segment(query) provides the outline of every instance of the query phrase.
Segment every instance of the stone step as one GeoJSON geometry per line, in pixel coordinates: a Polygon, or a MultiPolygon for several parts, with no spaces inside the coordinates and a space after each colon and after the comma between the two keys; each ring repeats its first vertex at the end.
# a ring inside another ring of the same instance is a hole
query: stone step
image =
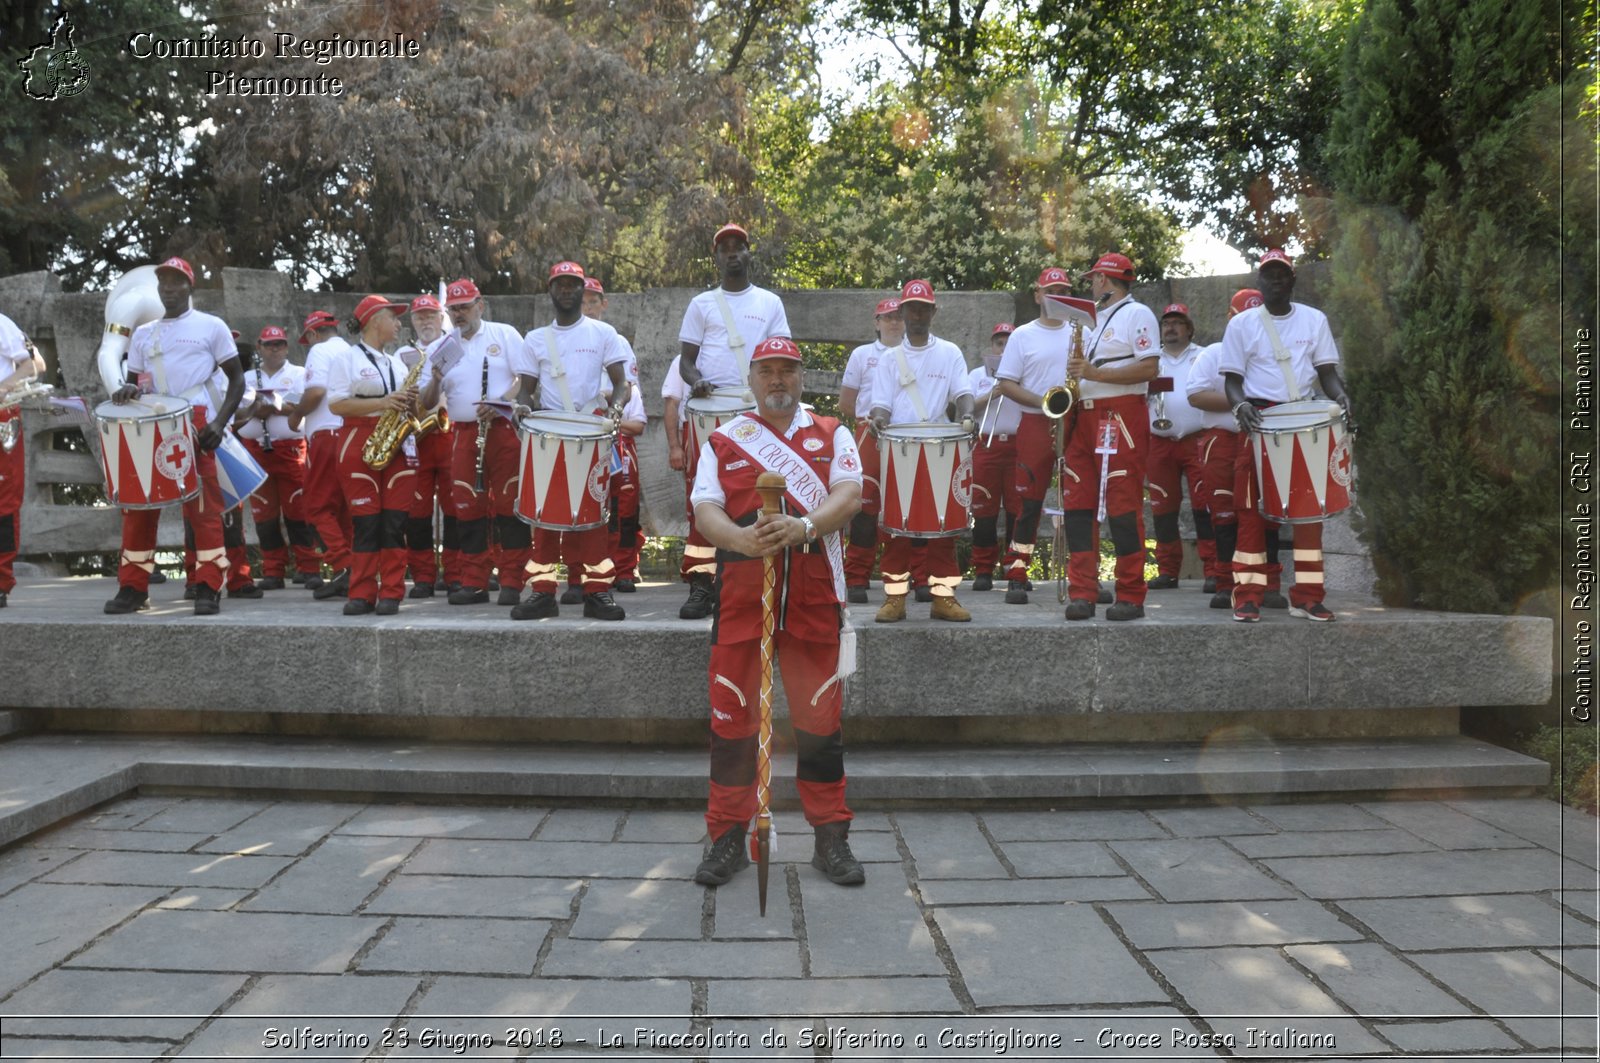
{"type": "MultiPolygon", "coordinates": [[[[22,736],[0,744],[0,778],[6,779],[5,800],[0,803],[0,846],[139,788],[377,795],[397,798],[566,801],[599,805],[668,803],[694,807],[705,800],[707,760],[704,750],[648,751],[630,747],[320,741],[259,737],[42,734],[22,736]]],[[[862,808],[910,804],[1059,806],[1293,800],[1332,795],[1345,798],[1528,793],[1548,780],[1547,764],[1482,741],[1454,736],[1418,739],[1106,744],[1078,744],[1052,748],[937,747],[862,750],[848,755],[850,801],[862,808]]],[[[793,803],[792,752],[781,749],[775,762],[774,790],[779,802],[793,803]]]]}

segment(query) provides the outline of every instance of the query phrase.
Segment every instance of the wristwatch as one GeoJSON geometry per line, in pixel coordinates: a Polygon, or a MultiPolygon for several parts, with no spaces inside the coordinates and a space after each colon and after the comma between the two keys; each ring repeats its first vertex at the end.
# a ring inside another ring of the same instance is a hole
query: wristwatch
{"type": "Polygon", "coordinates": [[[805,540],[808,544],[814,542],[817,534],[814,522],[807,516],[801,516],[800,519],[804,528],[805,540]]]}

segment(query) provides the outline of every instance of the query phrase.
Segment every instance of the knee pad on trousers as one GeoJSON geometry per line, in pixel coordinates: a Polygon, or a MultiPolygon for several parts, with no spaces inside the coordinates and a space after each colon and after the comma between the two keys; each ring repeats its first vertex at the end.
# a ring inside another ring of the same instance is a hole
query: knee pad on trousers
{"type": "Polygon", "coordinates": [[[619,548],[632,549],[637,543],[641,527],[637,517],[630,517],[621,519],[619,530],[619,548]]]}
{"type": "MultiPolygon", "coordinates": [[[[1156,542],[1167,543],[1176,541],[1179,537],[1179,513],[1153,513],[1153,523],[1156,542]]],[[[1123,553],[1119,545],[1118,550],[1119,554],[1123,553]]]]}
{"type": "Polygon", "coordinates": [[[407,526],[410,519],[408,510],[383,510],[380,515],[380,549],[407,549],[406,537],[407,526]]]}
{"type": "Polygon", "coordinates": [[[412,517],[408,516],[405,531],[406,545],[413,550],[429,550],[433,547],[432,534],[432,520],[427,517],[412,517]]]}
{"type": "Polygon", "coordinates": [[[974,518],[972,534],[972,543],[975,548],[994,547],[998,546],[997,532],[998,516],[990,516],[974,518]]]}
{"type": "Polygon", "coordinates": [[[17,548],[16,523],[16,516],[9,514],[0,518],[0,554],[16,553],[17,548]]]}
{"type": "Polygon", "coordinates": [[[827,735],[815,735],[797,729],[795,733],[797,752],[797,780],[805,782],[827,783],[840,781],[844,776],[844,753],[841,730],[837,730],[827,735]]]}
{"type": "Polygon", "coordinates": [[[356,515],[351,517],[352,529],[351,551],[355,553],[376,553],[380,550],[383,522],[382,514],[372,514],[370,515],[356,515]]]}
{"type": "MultiPolygon", "coordinates": [[[[1120,557],[1142,552],[1144,547],[1138,535],[1137,514],[1128,513],[1108,517],[1108,524],[1116,555],[1120,557]]],[[[1176,524],[1176,515],[1172,518],[1176,524]]]]}
{"type": "Polygon", "coordinates": [[[1215,531],[1215,539],[1217,556],[1220,561],[1227,562],[1231,561],[1236,550],[1238,525],[1230,523],[1216,526],[1215,531]]]}
{"type": "Polygon", "coordinates": [[[222,520],[224,548],[244,548],[245,540],[242,516],[242,511],[237,508],[224,513],[222,520]]]}
{"type": "Polygon", "coordinates": [[[285,540],[277,518],[273,518],[270,522],[257,522],[256,527],[260,547],[263,552],[283,549],[285,545],[285,540]]]}
{"type": "Polygon", "coordinates": [[[1011,541],[1019,543],[1030,543],[1035,542],[1042,512],[1043,499],[1026,499],[1022,500],[1022,508],[1010,532],[1011,541]]]}
{"type": "Polygon", "coordinates": [[[1275,525],[1267,525],[1265,531],[1265,550],[1268,565],[1278,565],[1281,545],[1281,539],[1279,538],[1280,528],[1275,525]]]}
{"type": "Polygon", "coordinates": [[[458,519],[457,526],[459,537],[459,548],[464,553],[473,555],[487,553],[489,545],[489,521],[487,517],[468,519],[458,519]]]}
{"type": "Polygon", "coordinates": [[[1215,533],[1211,521],[1209,511],[1202,509],[1192,512],[1198,539],[1214,539],[1215,533]]]}
{"type": "Polygon", "coordinates": [[[753,735],[741,738],[724,738],[712,733],[710,747],[711,752],[709,777],[711,782],[728,787],[743,787],[753,785],[756,775],[757,736],[753,735]]]}
{"type": "Polygon", "coordinates": [[[851,520],[849,527],[850,533],[850,545],[855,546],[872,546],[876,544],[878,522],[875,515],[858,512],[851,520]]]}
{"type": "Polygon", "coordinates": [[[444,550],[460,550],[460,532],[457,518],[447,513],[442,519],[442,546],[444,550]]]}
{"type": "Polygon", "coordinates": [[[1094,550],[1094,537],[1095,525],[1094,512],[1090,510],[1071,510],[1064,513],[1063,522],[1068,551],[1072,553],[1088,552],[1094,550]]]}
{"type": "Polygon", "coordinates": [[[318,542],[315,532],[314,527],[305,521],[285,518],[284,523],[286,527],[288,541],[292,546],[310,549],[314,549],[318,542]]]}
{"type": "Polygon", "coordinates": [[[494,522],[496,537],[502,549],[514,552],[526,551],[531,548],[531,527],[515,516],[495,515],[494,522]]]}

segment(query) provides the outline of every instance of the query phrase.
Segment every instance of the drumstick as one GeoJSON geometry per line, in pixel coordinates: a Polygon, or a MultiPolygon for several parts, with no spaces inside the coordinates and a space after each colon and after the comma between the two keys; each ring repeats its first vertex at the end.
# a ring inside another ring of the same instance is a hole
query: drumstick
{"type": "MultiPolygon", "coordinates": [[[[766,912],[771,846],[771,823],[770,800],[773,674],[777,586],[777,561],[774,555],[763,559],[762,630],[760,649],[761,671],[757,757],[757,822],[755,842],[758,876],[758,899],[760,916],[764,917],[766,912]]],[[[762,514],[776,514],[780,512],[787,479],[779,474],[764,471],[757,477],[756,488],[762,498],[762,514]]]]}

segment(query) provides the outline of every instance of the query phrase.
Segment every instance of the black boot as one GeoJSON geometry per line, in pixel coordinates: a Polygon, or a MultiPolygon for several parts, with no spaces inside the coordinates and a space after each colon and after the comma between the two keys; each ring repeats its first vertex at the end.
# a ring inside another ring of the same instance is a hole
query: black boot
{"type": "Polygon", "coordinates": [[[840,885],[859,885],[865,882],[864,868],[854,855],[847,840],[848,822],[823,823],[815,828],[815,845],[812,866],[821,871],[830,881],[840,885]]]}
{"type": "Polygon", "coordinates": [[[735,873],[749,866],[750,860],[745,843],[745,828],[736,825],[728,830],[708,847],[696,871],[694,880],[698,885],[719,886],[727,883],[735,873]]]}
{"type": "Polygon", "coordinates": [[[688,599],[680,608],[679,619],[698,620],[708,617],[715,607],[716,599],[712,577],[708,575],[696,575],[691,578],[691,587],[688,599]]]}

